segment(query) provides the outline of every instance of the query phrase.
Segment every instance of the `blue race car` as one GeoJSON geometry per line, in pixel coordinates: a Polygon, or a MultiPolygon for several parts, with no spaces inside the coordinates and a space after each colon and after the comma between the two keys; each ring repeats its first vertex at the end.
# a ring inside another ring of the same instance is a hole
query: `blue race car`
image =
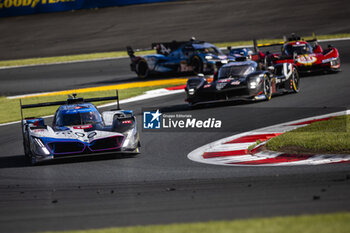
{"type": "Polygon", "coordinates": [[[214,45],[203,41],[198,41],[193,38],[189,41],[177,41],[162,43],[153,43],[151,48],[156,50],[157,54],[141,56],[135,56],[134,51],[130,46],[127,46],[127,51],[131,61],[131,70],[137,73],[138,77],[142,78],[146,78],[154,74],[160,73],[177,74],[193,73],[196,74],[200,73],[209,74],[213,74],[223,65],[235,60],[235,57],[226,55],[218,48],[214,45]]]}
{"type": "Polygon", "coordinates": [[[27,159],[33,164],[35,164],[49,160],[62,158],[111,153],[136,154],[140,153],[140,141],[136,123],[136,118],[131,110],[120,110],[118,94],[117,96],[85,99],[79,98],[71,98],[66,101],[50,102],[37,104],[21,105],[21,113],[23,109],[60,105],[54,116],[52,126],[46,125],[43,118],[22,118],[22,128],[24,152],[27,159]],[[118,109],[103,112],[101,115],[91,101],[118,100],[118,109]]]}
{"type": "Polygon", "coordinates": [[[235,48],[227,47],[228,52],[229,50],[229,55],[237,59],[241,59],[241,57],[247,57],[247,58],[251,56],[252,54],[253,56],[253,51],[249,48],[235,48]]]}

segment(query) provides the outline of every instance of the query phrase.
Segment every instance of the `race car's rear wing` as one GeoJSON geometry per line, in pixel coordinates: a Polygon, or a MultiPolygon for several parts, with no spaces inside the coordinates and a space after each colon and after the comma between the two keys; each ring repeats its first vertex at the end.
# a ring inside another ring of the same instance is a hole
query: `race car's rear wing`
{"type": "Polygon", "coordinates": [[[317,39],[315,33],[313,33],[313,38],[308,40],[305,40],[302,38],[293,34],[289,37],[283,36],[283,41],[275,43],[268,43],[258,44],[256,39],[253,40],[254,46],[254,52],[258,54],[259,48],[268,47],[278,46],[282,46],[286,43],[288,42],[292,42],[303,41],[312,43],[313,42],[317,42],[317,39]]]}
{"type": "Polygon", "coordinates": [[[80,98],[76,98],[76,94],[72,94],[74,95],[72,96],[65,101],[45,102],[44,103],[32,104],[23,105],[21,98],[20,100],[21,114],[21,118],[22,124],[23,126],[23,109],[33,108],[42,107],[53,106],[69,104],[74,104],[85,103],[101,101],[116,100],[117,100],[117,106],[118,110],[120,110],[119,97],[118,90],[116,90],[116,94],[115,96],[103,97],[90,98],[86,99],[80,98]]]}
{"type": "Polygon", "coordinates": [[[126,47],[127,51],[128,54],[130,58],[134,58],[135,56],[135,52],[148,51],[156,49],[157,54],[161,54],[166,55],[179,48],[180,46],[188,44],[190,45],[193,43],[204,43],[204,41],[200,41],[195,39],[192,39],[188,41],[176,41],[176,40],[169,42],[156,42],[151,44],[151,48],[136,49],[132,49],[131,45],[126,47]]]}
{"type": "Polygon", "coordinates": [[[134,58],[135,57],[134,53],[135,55],[135,52],[148,51],[150,51],[154,49],[152,48],[137,49],[133,49],[131,46],[127,46],[126,48],[128,56],[131,58],[134,58]]]}
{"type": "Polygon", "coordinates": [[[150,48],[133,49],[131,46],[127,46],[126,48],[128,56],[132,59],[135,58],[135,52],[150,51],[155,49],[157,53],[157,54],[161,54],[166,55],[175,50],[180,46],[183,44],[188,43],[188,41],[183,41],[177,42],[179,41],[175,41],[171,42],[162,42],[152,43],[150,48]]]}

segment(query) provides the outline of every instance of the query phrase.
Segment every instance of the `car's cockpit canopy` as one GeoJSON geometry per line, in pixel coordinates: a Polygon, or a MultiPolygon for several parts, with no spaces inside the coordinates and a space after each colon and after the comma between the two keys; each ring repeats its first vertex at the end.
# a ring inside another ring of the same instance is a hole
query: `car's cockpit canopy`
{"type": "Polygon", "coordinates": [[[66,105],[62,106],[57,110],[55,118],[55,125],[59,127],[68,126],[81,125],[85,125],[89,124],[93,125],[98,124],[102,124],[102,119],[100,114],[94,106],[95,105],[89,104],[80,104],[78,105],[66,105]]]}
{"type": "Polygon", "coordinates": [[[219,71],[218,74],[218,79],[238,78],[240,77],[249,75],[251,73],[255,72],[257,68],[257,64],[254,62],[235,62],[228,65],[223,66],[219,71]]]}
{"type": "Polygon", "coordinates": [[[292,56],[295,52],[297,55],[306,54],[310,54],[313,52],[312,48],[309,43],[303,42],[297,42],[295,43],[288,43],[283,46],[283,52],[286,54],[284,55],[292,56]]]}

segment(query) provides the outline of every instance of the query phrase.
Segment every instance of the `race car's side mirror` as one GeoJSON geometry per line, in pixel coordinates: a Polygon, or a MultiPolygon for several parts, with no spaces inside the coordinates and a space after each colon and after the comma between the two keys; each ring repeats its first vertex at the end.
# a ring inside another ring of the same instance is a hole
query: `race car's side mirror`
{"type": "Polygon", "coordinates": [[[314,48],[314,51],[312,52],[317,53],[322,53],[323,51],[322,47],[320,45],[316,45],[314,48]]]}

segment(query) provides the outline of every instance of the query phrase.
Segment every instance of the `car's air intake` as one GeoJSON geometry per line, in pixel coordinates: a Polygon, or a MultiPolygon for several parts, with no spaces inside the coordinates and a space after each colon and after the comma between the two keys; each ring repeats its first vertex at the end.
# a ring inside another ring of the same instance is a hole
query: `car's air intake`
{"type": "Polygon", "coordinates": [[[90,150],[94,152],[97,151],[109,150],[116,149],[120,148],[123,142],[124,136],[113,136],[115,137],[111,137],[99,139],[92,141],[89,146],[90,150]]]}
{"type": "Polygon", "coordinates": [[[59,142],[54,142],[48,143],[48,147],[49,147],[53,154],[64,154],[77,153],[81,153],[84,151],[85,147],[85,146],[83,143],[75,141],[73,142],[69,142],[61,141],[63,142],[57,141],[59,142]]]}

